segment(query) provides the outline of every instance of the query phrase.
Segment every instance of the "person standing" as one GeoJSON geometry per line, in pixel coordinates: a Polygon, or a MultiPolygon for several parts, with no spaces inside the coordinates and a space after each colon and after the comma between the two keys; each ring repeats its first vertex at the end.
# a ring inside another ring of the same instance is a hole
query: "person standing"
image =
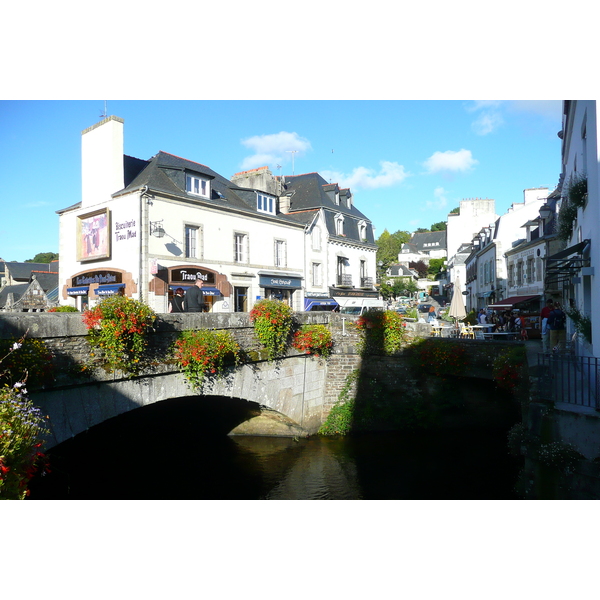
{"type": "Polygon", "coordinates": [[[548,317],[548,324],[550,331],[550,346],[553,351],[561,351],[565,349],[566,335],[566,315],[562,310],[560,304],[557,302],[548,317]]]}
{"type": "Polygon", "coordinates": [[[198,278],[195,282],[195,284],[186,291],[184,299],[184,306],[185,312],[203,312],[205,307],[204,297],[202,292],[203,280],[198,278]]]}
{"type": "Polygon", "coordinates": [[[180,313],[184,312],[184,293],[183,289],[179,287],[175,291],[171,300],[170,305],[170,312],[175,312],[180,313]]]}
{"type": "Polygon", "coordinates": [[[553,299],[548,299],[545,305],[542,309],[540,315],[540,323],[542,343],[542,348],[544,353],[547,353],[549,349],[549,334],[548,319],[551,312],[553,308],[553,299]]]}

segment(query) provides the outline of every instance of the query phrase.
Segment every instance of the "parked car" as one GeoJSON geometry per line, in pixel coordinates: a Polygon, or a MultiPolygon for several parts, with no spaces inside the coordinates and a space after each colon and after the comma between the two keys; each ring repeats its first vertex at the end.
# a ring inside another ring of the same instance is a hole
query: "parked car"
{"type": "Polygon", "coordinates": [[[430,309],[432,305],[430,304],[419,304],[417,307],[418,312],[425,312],[425,313],[429,312],[430,309]]]}
{"type": "Polygon", "coordinates": [[[397,313],[405,315],[407,312],[407,308],[404,306],[399,306],[394,309],[397,313]]]}

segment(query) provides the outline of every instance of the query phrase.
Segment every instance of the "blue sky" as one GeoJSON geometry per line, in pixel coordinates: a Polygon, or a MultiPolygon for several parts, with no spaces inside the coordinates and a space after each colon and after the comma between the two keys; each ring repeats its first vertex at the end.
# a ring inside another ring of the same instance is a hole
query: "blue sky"
{"type": "MultiPolygon", "coordinates": [[[[356,206],[374,223],[377,238],[383,231],[414,230],[446,219],[446,214],[466,198],[482,197],[495,198],[497,214],[502,214],[514,202],[522,202],[524,188],[547,186],[554,190],[560,171],[560,155],[561,101],[331,100],[289,100],[127,101],[107,100],[107,113],[124,118],[124,152],[145,160],[160,150],[202,163],[229,178],[237,171],[268,165],[274,174],[318,172],[327,180],[352,189],[356,206]]],[[[40,252],[58,252],[58,210],[79,202],[81,188],[80,131],[100,121],[105,105],[103,100],[65,101],[0,100],[0,169],[2,218],[0,222],[0,258],[22,262],[40,252]]]]}

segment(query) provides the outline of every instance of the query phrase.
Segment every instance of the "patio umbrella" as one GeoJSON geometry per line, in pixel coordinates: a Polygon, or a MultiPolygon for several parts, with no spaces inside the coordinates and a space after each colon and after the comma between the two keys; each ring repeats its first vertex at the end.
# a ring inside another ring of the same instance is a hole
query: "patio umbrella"
{"type": "Polygon", "coordinates": [[[454,285],[453,294],[448,314],[455,319],[456,322],[465,318],[466,316],[466,311],[459,279],[458,276],[455,280],[454,285]]]}

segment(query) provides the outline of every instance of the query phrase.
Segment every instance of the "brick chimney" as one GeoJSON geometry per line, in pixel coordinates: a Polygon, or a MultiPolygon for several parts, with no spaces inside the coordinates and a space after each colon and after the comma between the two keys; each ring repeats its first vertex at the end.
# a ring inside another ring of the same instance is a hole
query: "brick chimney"
{"type": "Polygon", "coordinates": [[[124,120],[114,116],[110,116],[100,122],[82,131],[82,207],[91,207],[110,200],[112,194],[124,188],[124,147],[123,126],[124,120]]]}

